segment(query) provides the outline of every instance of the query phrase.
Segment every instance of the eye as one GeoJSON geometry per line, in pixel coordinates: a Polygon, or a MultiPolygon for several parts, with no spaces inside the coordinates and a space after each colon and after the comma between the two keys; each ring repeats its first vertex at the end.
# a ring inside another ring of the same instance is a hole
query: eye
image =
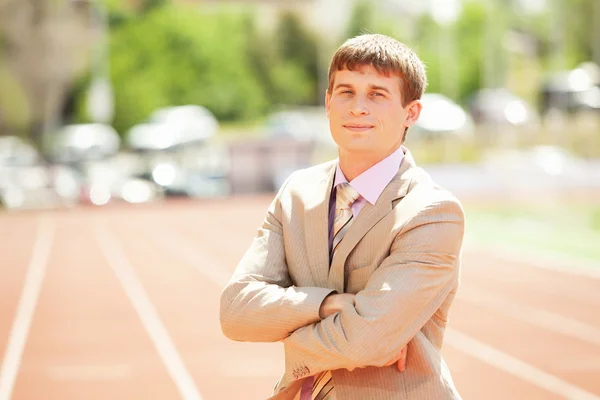
{"type": "Polygon", "coordinates": [[[383,93],[379,92],[373,92],[373,96],[380,97],[385,97],[385,95],[383,93]]]}

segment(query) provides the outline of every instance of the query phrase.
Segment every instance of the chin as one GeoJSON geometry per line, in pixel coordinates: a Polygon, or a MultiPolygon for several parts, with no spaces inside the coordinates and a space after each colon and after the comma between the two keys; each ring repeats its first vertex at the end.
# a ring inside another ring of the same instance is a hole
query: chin
{"type": "Polygon", "coordinates": [[[339,146],[346,152],[357,153],[372,153],[374,149],[370,146],[364,145],[366,144],[354,143],[345,143],[339,146]]]}

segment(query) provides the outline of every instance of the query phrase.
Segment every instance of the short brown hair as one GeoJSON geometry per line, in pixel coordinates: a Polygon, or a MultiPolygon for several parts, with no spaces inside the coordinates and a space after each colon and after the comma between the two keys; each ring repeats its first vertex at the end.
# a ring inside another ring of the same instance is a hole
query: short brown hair
{"type": "Polygon", "coordinates": [[[427,85],[427,81],[424,64],[408,46],[388,36],[377,34],[364,34],[347,40],[335,53],[330,64],[328,75],[328,89],[331,93],[335,72],[342,70],[354,70],[363,66],[373,66],[381,74],[388,76],[398,76],[401,81],[401,88],[403,107],[413,101],[421,98],[427,85]]]}

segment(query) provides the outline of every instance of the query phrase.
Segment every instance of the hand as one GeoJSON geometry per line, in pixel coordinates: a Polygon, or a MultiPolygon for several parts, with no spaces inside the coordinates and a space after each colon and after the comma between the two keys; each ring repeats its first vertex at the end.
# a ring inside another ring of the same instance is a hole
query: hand
{"type": "Polygon", "coordinates": [[[389,366],[395,364],[396,364],[399,372],[404,372],[406,367],[407,350],[408,346],[408,345],[402,349],[400,353],[400,357],[396,360],[396,359],[385,365],[385,366],[389,366]]]}
{"type": "Polygon", "coordinates": [[[322,303],[319,310],[319,315],[322,320],[342,310],[345,304],[350,304],[355,305],[354,301],[355,295],[348,293],[344,293],[342,294],[331,294],[326,297],[322,303]]]}

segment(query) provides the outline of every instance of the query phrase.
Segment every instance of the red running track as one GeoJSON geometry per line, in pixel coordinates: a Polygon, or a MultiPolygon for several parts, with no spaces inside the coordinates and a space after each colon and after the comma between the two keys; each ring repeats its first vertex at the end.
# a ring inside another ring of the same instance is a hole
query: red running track
{"type": "MultiPolygon", "coordinates": [[[[149,399],[259,400],[267,398],[283,369],[283,352],[280,344],[233,343],[221,334],[218,318],[219,294],[262,220],[270,198],[264,197],[240,197],[226,200],[169,202],[147,206],[116,206],[55,211],[26,212],[0,215],[0,355],[0,400],[149,399]]],[[[464,399],[551,399],[600,400],[600,279],[542,268],[468,247],[464,253],[462,283],[452,313],[443,353],[464,399]]]]}

